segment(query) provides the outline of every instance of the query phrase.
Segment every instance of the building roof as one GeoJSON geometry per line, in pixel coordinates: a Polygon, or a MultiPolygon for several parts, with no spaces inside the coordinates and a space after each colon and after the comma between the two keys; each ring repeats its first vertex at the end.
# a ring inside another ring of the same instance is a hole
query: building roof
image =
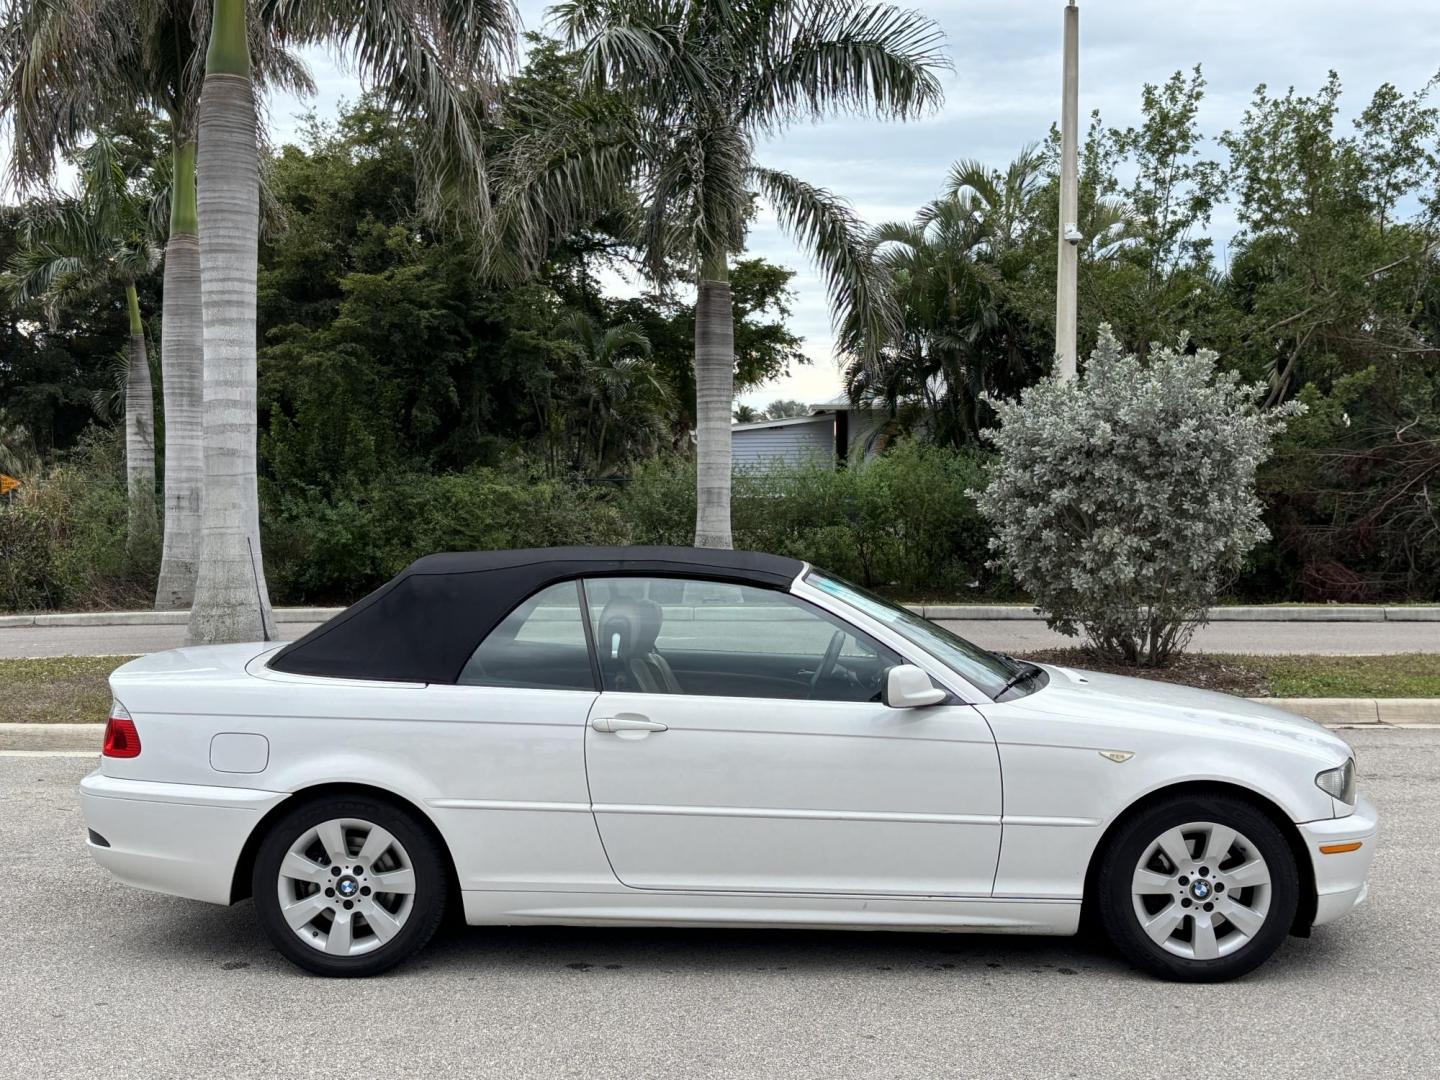
{"type": "Polygon", "coordinates": [[[731,432],[746,430],[755,430],[825,422],[833,423],[833,417],[825,413],[813,414],[772,420],[764,420],[732,424],[731,432]]]}
{"type": "Polygon", "coordinates": [[[567,547],[437,554],[418,559],[389,582],[282,650],[268,664],[274,670],[306,675],[423,683],[453,683],[476,647],[517,605],[544,587],[590,574],[697,578],[784,589],[797,577],[805,565],[798,560],[754,552],[691,548],[689,547],[567,547]]]}

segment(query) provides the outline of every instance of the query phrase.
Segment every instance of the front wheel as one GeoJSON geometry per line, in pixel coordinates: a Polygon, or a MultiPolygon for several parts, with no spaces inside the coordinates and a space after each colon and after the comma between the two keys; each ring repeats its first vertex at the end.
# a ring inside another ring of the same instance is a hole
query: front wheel
{"type": "Polygon", "coordinates": [[[1299,899],[1299,878],[1292,850],[1278,827],[1253,805],[1231,796],[1185,796],[1155,804],[1123,824],[1104,854],[1098,879],[1100,920],[1113,944],[1135,965],[1167,979],[1208,983],[1237,977],[1254,969],[1279,947],[1294,921],[1299,899]]]}
{"type": "Polygon", "coordinates": [[[442,856],[435,839],[408,813],[383,801],[341,795],[308,802],[281,817],[262,840],[256,857],[252,887],[259,918],[273,944],[290,960],[313,973],[331,976],[366,976],[384,971],[415,953],[430,940],[444,913],[447,885],[442,856]]]}

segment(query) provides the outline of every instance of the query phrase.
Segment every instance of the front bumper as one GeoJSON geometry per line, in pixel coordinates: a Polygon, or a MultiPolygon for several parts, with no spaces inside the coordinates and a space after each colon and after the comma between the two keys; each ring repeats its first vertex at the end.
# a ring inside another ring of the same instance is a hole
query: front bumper
{"type": "Polygon", "coordinates": [[[1368,892],[1367,875],[1375,854],[1378,831],[1378,815],[1372,802],[1360,796],[1353,812],[1345,817],[1314,821],[1298,826],[1311,859],[1317,890],[1317,906],[1313,925],[1321,925],[1339,918],[1364,901],[1368,892]],[[1362,845],[1355,850],[1328,854],[1321,851],[1322,847],[1355,843],[1362,845]]]}
{"type": "Polygon", "coordinates": [[[105,776],[97,770],[80,781],[80,799],[83,818],[92,835],[86,843],[92,857],[120,880],[135,887],[220,904],[230,904],[234,874],[244,844],[265,813],[286,798],[288,794],[248,789],[136,781],[105,776]]]}

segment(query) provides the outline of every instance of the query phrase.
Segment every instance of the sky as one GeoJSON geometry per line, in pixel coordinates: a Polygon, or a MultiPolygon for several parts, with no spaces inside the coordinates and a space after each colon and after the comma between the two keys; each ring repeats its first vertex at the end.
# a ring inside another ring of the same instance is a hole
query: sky
{"type": "MultiPolygon", "coordinates": [[[[1142,84],[1161,81],[1174,71],[1202,64],[1209,85],[1199,123],[1210,139],[1237,122],[1258,83],[1313,93],[1331,68],[1339,72],[1347,90],[1343,103],[1347,123],[1383,81],[1407,91],[1418,89],[1440,70],[1440,23],[1436,0],[1091,0],[1081,4],[1081,114],[1098,108],[1107,124],[1123,127],[1137,121],[1142,84]]],[[[1001,167],[1026,143],[1042,139],[1059,114],[1062,0],[952,0],[917,5],[941,25],[955,70],[944,78],[946,104],[931,117],[903,124],[848,118],[793,128],[756,149],[759,163],[789,171],[846,197],[863,220],[873,223],[904,218],[938,195],[952,161],[968,157],[1001,167]]],[[[741,399],[758,407],[782,396],[816,404],[840,391],[825,290],[812,264],[764,212],[750,233],[749,252],[796,270],[791,328],[803,337],[811,363],[741,399]]],[[[275,143],[295,139],[303,113],[312,107],[322,119],[334,115],[341,101],[358,96],[361,86],[323,51],[308,56],[318,93],[305,101],[279,95],[266,103],[275,143]]],[[[544,29],[545,3],[519,0],[526,29],[544,29]]],[[[1223,206],[1211,226],[1220,252],[1235,226],[1223,206]]]]}

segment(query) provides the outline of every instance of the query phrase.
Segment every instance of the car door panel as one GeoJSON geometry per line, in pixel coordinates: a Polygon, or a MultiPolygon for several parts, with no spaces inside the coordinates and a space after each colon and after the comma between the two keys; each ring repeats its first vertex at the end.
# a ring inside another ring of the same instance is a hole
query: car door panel
{"type": "MultiPolygon", "coordinates": [[[[665,653],[666,658],[687,694],[701,695],[794,698],[808,697],[815,666],[815,657],[783,654],[747,658],[746,671],[736,671],[732,653],[669,649],[665,653]]],[[[844,683],[848,671],[858,677],[849,694],[858,700],[878,698],[881,662],[875,657],[841,656],[841,664],[844,669],[831,680],[832,689],[844,683]]]]}
{"type": "Polygon", "coordinates": [[[586,736],[587,771],[595,818],[610,863],[621,881],[634,888],[965,896],[990,895],[999,852],[1001,797],[997,751],[985,720],[968,705],[896,710],[880,704],[604,692],[595,702],[586,736]],[[664,731],[597,732],[596,719],[639,718],[664,725],[664,731]]]}

